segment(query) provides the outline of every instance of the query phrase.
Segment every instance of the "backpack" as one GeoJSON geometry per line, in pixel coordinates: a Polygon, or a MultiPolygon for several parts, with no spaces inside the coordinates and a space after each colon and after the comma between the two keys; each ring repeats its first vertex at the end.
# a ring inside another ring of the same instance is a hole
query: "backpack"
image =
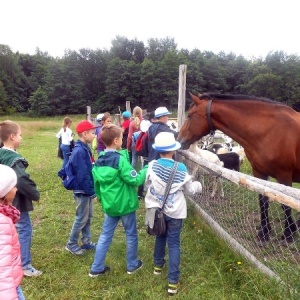
{"type": "Polygon", "coordinates": [[[75,188],[76,182],[76,177],[74,173],[72,165],[69,160],[65,167],[60,170],[57,175],[62,179],[62,183],[64,187],[68,190],[72,190],[75,188]]]}
{"type": "Polygon", "coordinates": [[[148,157],[148,132],[141,132],[138,137],[137,137],[135,146],[136,154],[140,156],[147,157],[148,157]]]}

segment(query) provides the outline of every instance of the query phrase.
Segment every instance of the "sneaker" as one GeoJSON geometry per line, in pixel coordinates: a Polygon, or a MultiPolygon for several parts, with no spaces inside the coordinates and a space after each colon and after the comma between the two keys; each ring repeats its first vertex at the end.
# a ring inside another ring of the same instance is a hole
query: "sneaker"
{"type": "Polygon", "coordinates": [[[66,250],[72,254],[75,255],[80,256],[84,254],[85,252],[86,251],[77,245],[72,246],[66,245],[65,250],[66,250]]]}
{"type": "Polygon", "coordinates": [[[138,264],[136,268],[132,270],[127,270],[127,274],[131,275],[132,274],[136,272],[138,270],[142,268],[143,264],[142,260],[138,260],[138,264]]]}
{"type": "Polygon", "coordinates": [[[86,244],[83,244],[81,247],[81,249],[86,250],[95,250],[96,246],[96,243],[90,242],[86,244]]]}
{"type": "Polygon", "coordinates": [[[96,272],[90,271],[89,276],[89,277],[94,278],[99,277],[97,276],[103,275],[107,272],[110,271],[110,267],[109,266],[105,266],[104,270],[100,272],[96,272]]]}
{"type": "Polygon", "coordinates": [[[156,275],[161,275],[162,269],[164,265],[162,266],[155,266],[154,269],[153,274],[156,275]]]}
{"type": "Polygon", "coordinates": [[[32,265],[28,265],[25,270],[24,268],[23,271],[24,275],[29,277],[34,276],[38,276],[42,275],[42,271],[40,271],[34,268],[32,265]]]}
{"type": "Polygon", "coordinates": [[[169,295],[173,295],[177,294],[178,288],[178,283],[169,283],[168,286],[168,293],[169,295]]]}

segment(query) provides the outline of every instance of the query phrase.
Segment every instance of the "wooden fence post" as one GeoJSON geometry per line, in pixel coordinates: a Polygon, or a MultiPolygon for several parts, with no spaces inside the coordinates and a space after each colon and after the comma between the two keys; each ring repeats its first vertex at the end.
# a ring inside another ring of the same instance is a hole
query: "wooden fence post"
{"type": "Polygon", "coordinates": [[[179,85],[178,96],[179,94],[178,101],[178,115],[177,120],[178,126],[178,130],[180,130],[184,122],[185,117],[185,113],[186,95],[186,76],[187,66],[185,65],[180,65],[179,70],[179,85]]]}
{"type": "Polygon", "coordinates": [[[91,106],[87,106],[87,109],[86,120],[91,121],[91,106]]]}

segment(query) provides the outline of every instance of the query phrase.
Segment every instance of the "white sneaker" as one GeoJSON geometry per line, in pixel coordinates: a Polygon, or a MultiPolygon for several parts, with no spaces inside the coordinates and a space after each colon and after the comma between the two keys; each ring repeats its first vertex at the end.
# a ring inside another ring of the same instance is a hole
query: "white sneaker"
{"type": "Polygon", "coordinates": [[[40,271],[36,269],[31,265],[28,265],[26,269],[23,269],[24,275],[29,277],[34,276],[38,276],[42,275],[42,271],[40,271]]]}

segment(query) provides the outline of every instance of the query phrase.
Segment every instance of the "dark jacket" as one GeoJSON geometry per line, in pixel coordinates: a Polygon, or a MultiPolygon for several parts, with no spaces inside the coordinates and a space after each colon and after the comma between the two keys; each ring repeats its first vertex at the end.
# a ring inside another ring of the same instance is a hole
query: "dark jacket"
{"type": "Polygon", "coordinates": [[[174,134],[175,138],[178,136],[178,132],[177,132],[173,130],[166,124],[162,122],[155,122],[149,127],[148,132],[148,153],[149,151],[148,160],[149,162],[155,159],[156,160],[160,158],[159,153],[151,146],[154,144],[154,140],[157,134],[161,132],[170,132],[174,134]]]}
{"type": "Polygon", "coordinates": [[[76,194],[80,193],[88,195],[86,196],[96,197],[95,193],[94,188],[92,173],[93,164],[92,159],[92,155],[89,145],[79,140],[75,141],[75,146],[70,158],[69,161],[72,166],[72,168],[76,177],[76,183],[73,192],[76,194]]]}
{"type": "Polygon", "coordinates": [[[28,162],[18,153],[14,151],[6,149],[0,148],[0,163],[8,166],[12,168],[16,172],[17,176],[17,192],[12,204],[15,207],[22,212],[25,211],[33,211],[33,206],[32,201],[36,201],[40,199],[40,194],[34,181],[30,179],[30,175],[26,173],[26,169],[28,166],[28,162]]]}

